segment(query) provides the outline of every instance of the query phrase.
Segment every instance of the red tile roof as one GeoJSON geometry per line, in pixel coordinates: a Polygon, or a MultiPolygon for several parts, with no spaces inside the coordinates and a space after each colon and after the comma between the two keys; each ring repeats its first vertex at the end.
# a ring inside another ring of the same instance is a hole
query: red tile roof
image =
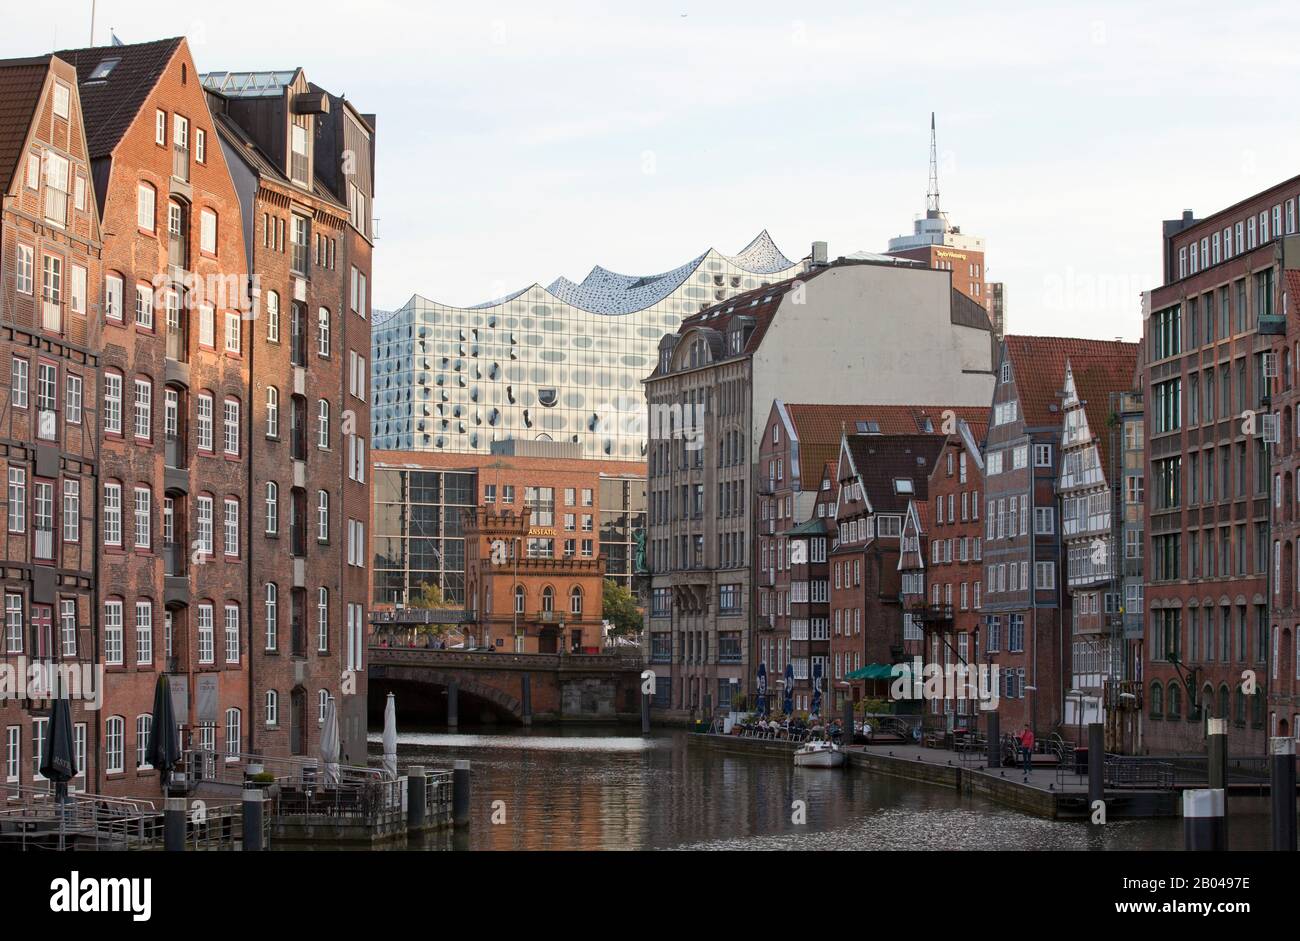
{"type": "MultiPolygon", "coordinates": [[[[1074,338],[1007,335],[1004,348],[1011,363],[1019,401],[1020,412],[1025,423],[1032,427],[1059,426],[1062,421],[1059,393],[1064,389],[1065,365],[1068,359],[1077,376],[1082,375],[1092,390],[1109,385],[1108,392],[1132,389],[1136,368],[1137,343],[1074,338]]],[[[1108,407],[1107,396],[1102,394],[1102,408],[1108,407]]]]}
{"type": "Polygon", "coordinates": [[[944,412],[951,409],[959,419],[969,423],[977,441],[982,441],[988,424],[989,407],[929,405],[842,405],[797,403],[785,405],[799,440],[801,474],[806,474],[804,468],[819,467],[836,459],[841,434],[855,435],[859,433],[858,422],[875,422],[880,435],[942,434],[944,412]]]}
{"type": "Polygon", "coordinates": [[[49,56],[0,61],[0,195],[6,194],[13,177],[19,170],[19,164],[49,68],[49,56]]]}
{"type": "Polygon", "coordinates": [[[1121,348],[1107,355],[1099,355],[1077,360],[1071,355],[1069,362],[1077,394],[1083,403],[1090,431],[1098,443],[1102,469],[1109,477],[1111,466],[1109,462],[1111,438],[1109,418],[1112,413],[1110,398],[1112,393],[1130,391],[1135,388],[1139,343],[1115,344],[1121,348]]]}

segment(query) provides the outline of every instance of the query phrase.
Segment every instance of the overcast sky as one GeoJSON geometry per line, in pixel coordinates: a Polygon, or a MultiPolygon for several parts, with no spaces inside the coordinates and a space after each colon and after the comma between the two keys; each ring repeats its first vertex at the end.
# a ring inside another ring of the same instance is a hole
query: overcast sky
{"type": "MultiPolygon", "coordinates": [[[[110,26],[125,43],[186,34],[200,71],[304,68],[309,78],[378,115],[376,307],[397,307],[415,292],[456,305],[476,303],[562,274],[579,281],[595,263],[623,273],[658,273],[711,247],[733,254],[765,227],[791,259],[804,257],[812,240],[827,240],[832,255],[883,248],[925,208],[929,111],[938,112],[941,201],[955,223],[986,239],[988,277],[1006,282],[1012,332],[1134,338],[1140,333],[1138,291],[1158,283],[1160,221],[1191,207],[1202,215],[1297,173],[1300,139],[1292,105],[1300,8],[1290,4],[1180,2],[1159,13],[1152,4],[947,3],[603,2],[408,3],[391,0],[297,4],[227,0],[215,4],[98,0],[95,43],[106,44],[110,26]]],[[[23,56],[88,42],[91,0],[6,5],[0,56],[23,56]]]]}

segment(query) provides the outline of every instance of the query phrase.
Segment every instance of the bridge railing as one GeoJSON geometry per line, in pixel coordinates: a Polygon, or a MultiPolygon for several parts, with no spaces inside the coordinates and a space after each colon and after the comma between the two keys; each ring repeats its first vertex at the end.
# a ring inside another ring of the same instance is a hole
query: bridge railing
{"type": "Polygon", "coordinates": [[[484,652],[437,649],[371,646],[369,652],[369,662],[374,663],[444,664],[451,666],[545,670],[607,668],[623,670],[641,667],[642,659],[640,654],[606,653],[590,654],[540,654],[505,652],[484,652]]]}

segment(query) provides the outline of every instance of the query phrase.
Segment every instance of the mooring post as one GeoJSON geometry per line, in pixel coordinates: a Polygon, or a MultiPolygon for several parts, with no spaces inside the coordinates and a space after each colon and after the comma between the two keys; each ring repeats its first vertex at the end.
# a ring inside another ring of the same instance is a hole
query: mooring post
{"type": "Polygon", "coordinates": [[[1105,747],[1104,725],[1100,723],[1090,723],[1088,727],[1088,799],[1090,811],[1098,801],[1104,801],[1104,785],[1105,747]]]}
{"type": "Polygon", "coordinates": [[[447,723],[449,728],[454,730],[458,728],[458,695],[459,691],[458,682],[453,681],[449,683],[447,690],[447,723]]]}
{"type": "MultiPolygon", "coordinates": [[[[1227,734],[1228,724],[1226,718],[1209,718],[1207,724],[1208,762],[1208,787],[1212,789],[1223,789],[1226,795],[1228,783],[1227,776],[1227,734]]],[[[1222,823],[1224,847],[1227,845],[1228,816],[1226,810],[1226,796],[1222,823]]]]}
{"type": "Polygon", "coordinates": [[[1272,823],[1272,850],[1294,852],[1297,848],[1296,765],[1295,739],[1288,737],[1272,737],[1270,741],[1271,768],[1270,785],[1272,823]]]}
{"type": "Polygon", "coordinates": [[[453,822],[455,827],[463,827],[469,825],[470,818],[471,761],[466,760],[457,760],[454,765],[453,776],[453,822]]]}
{"type": "Polygon", "coordinates": [[[1226,848],[1223,842],[1223,821],[1225,794],[1224,789],[1197,789],[1183,791],[1183,808],[1185,849],[1191,851],[1219,851],[1226,848]]]}
{"type": "Polygon", "coordinates": [[[1000,721],[998,712],[994,709],[987,712],[987,768],[994,769],[1001,767],[1001,760],[1000,721]]]}
{"type": "Polygon", "coordinates": [[[651,702],[649,693],[642,691],[640,695],[641,701],[641,728],[643,736],[648,735],[650,731],[650,710],[651,702]]]}
{"type": "Polygon", "coordinates": [[[424,766],[412,766],[407,768],[407,826],[409,832],[419,832],[424,829],[427,809],[426,772],[424,766]]]}
{"type": "Polygon", "coordinates": [[[261,851],[265,849],[263,837],[263,791],[259,789],[245,789],[242,796],[242,851],[261,851]]]}
{"type": "Polygon", "coordinates": [[[532,719],[531,686],[531,674],[524,672],[521,679],[522,724],[526,727],[530,727],[532,719]]]}
{"type": "Polygon", "coordinates": [[[164,816],[164,851],[181,851],[185,850],[186,834],[186,803],[184,798],[169,797],[165,799],[164,816]]]}
{"type": "Polygon", "coordinates": [[[844,746],[850,745],[854,743],[854,708],[853,703],[850,698],[846,696],[843,706],[843,728],[841,740],[844,746]]]}

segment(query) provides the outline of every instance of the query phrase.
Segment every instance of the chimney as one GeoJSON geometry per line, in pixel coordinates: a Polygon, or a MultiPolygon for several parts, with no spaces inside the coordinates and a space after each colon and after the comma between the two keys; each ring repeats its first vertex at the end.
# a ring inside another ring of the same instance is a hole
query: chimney
{"type": "Polygon", "coordinates": [[[1191,224],[1194,220],[1194,210],[1184,209],[1182,219],[1184,224],[1191,224]]]}
{"type": "Polygon", "coordinates": [[[825,267],[828,263],[828,246],[826,241],[816,241],[812,243],[811,260],[812,267],[825,267]]]}

